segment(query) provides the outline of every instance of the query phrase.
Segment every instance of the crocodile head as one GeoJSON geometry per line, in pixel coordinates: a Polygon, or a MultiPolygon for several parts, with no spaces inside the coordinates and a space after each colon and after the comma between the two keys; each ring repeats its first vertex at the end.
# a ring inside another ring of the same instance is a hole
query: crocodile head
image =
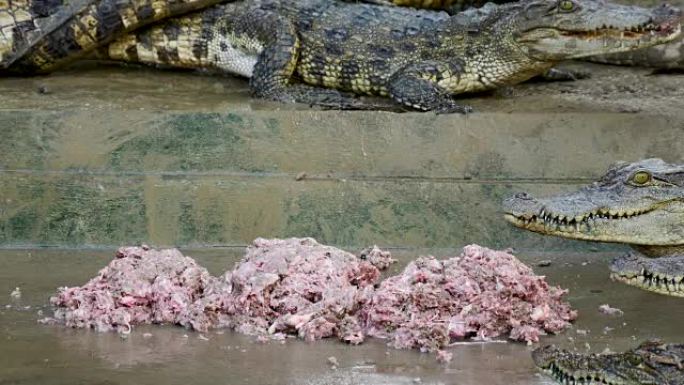
{"type": "Polygon", "coordinates": [[[570,352],[551,346],[541,347],[532,352],[532,357],[536,366],[542,371],[563,384],[647,385],[667,385],[684,383],[684,372],[681,367],[684,362],[684,345],[666,344],[659,341],[646,341],[636,348],[622,353],[596,354],[585,354],[570,352]]]}
{"type": "Polygon", "coordinates": [[[556,61],[584,57],[599,54],[623,52],[664,43],[676,38],[681,32],[681,10],[665,5],[651,9],[634,6],[619,5],[601,0],[524,0],[516,3],[503,5],[502,10],[507,16],[496,22],[496,30],[508,30],[519,48],[530,57],[540,61],[556,61]]]}
{"type": "Polygon", "coordinates": [[[581,240],[625,243],[644,254],[658,259],[629,255],[615,259],[610,266],[613,279],[657,293],[684,297],[684,165],[668,164],[659,159],[649,159],[638,162],[613,166],[600,180],[575,192],[537,199],[525,193],[520,193],[504,201],[505,218],[515,226],[539,233],[581,240]]]}
{"type": "Polygon", "coordinates": [[[684,165],[669,164],[659,159],[647,159],[635,163],[614,165],[599,180],[574,192],[543,198],[535,198],[526,193],[520,193],[504,201],[505,218],[515,226],[539,233],[573,239],[593,241],[625,243],[650,256],[663,256],[675,254],[683,250],[684,241],[684,165]]]}

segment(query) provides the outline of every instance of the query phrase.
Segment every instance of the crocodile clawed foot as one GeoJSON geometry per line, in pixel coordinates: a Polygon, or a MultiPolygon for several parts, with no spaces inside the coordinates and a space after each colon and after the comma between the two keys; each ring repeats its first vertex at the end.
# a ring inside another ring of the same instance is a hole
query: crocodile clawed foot
{"type": "Polygon", "coordinates": [[[338,99],[319,100],[313,103],[310,103],[310,106],[315,106],[327,110],[363,110],[395,112],[403,112],[407,110],[404,107],[389,100],[371,97],[360,97],[352,95],[338,99]]]}
{"type": "Polygon", "coordinates": [[[473,108],[471,106],[458,104],[452,101],[441,105],[433,110],[437,114],[449,114],[456,113],[467,114],[473,112],[473,108]]]}
{"type": "Polygon", "coordinates": [[[380,101],[367,101],[354,94],[331,89],[322,88],[305,85],[298,85],[278,90],[273,90],[266,94],[257,94],[257,96],[271,100],[286,103],[301,103],[306,104],[311,107],[316,107],[325,110],[397,110],[396,104],[390,102],[380,101]]]}
{"type": "Polygon", "coordinates": [[[582,79],[587,79],[591,77],[591,73],[589,71],[577,69],[569,69],[551,68],[539,77],[545,81],[574,81],[582,79]]]}

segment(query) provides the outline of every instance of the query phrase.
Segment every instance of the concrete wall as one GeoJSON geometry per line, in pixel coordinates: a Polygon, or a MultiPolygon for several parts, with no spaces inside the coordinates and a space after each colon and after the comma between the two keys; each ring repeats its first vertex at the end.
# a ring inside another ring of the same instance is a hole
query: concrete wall
{"type": "MultiPolygon", "coordinates": [[[[121,91],[122,85],[112,88],[121,94],[112,97],[105,79],[95,87],[67,87],[68,75],[44,79],[7,79],[0,83],[0,93],[13,91],[0,115],[0,246],[105,246],[145,242],[160,246],[242,245],[259,236],[312,236],[323,242],[349,247],[376,243],[386,246],[448,248],[474,242],[494,247],[553,250],[597,248],[592,244],[564,241],[519,231],[504,223],[498,210],[503,197],[524,189],[535,194],[552,193],[590,182],[614,161],[656,156],[671,161],[682,161],[684,114],[665,114],[605,112],[480,112],[465,117],[415,113],[343,112],[300,109],[275,110],[228,100],[200,105],[208,108],[183,107],[189,95],[169,97],[171,109],[159,105],[158,94],[145,98],[146,81],[160,88],[159,79],[183,79],[182,75],[161,74],[121,91]],[[32,86],[47,82],[54,94],[38,95],[32,86]]],[[[197,77],[188,74],[188,92],[198,92],[197,77]]]]}

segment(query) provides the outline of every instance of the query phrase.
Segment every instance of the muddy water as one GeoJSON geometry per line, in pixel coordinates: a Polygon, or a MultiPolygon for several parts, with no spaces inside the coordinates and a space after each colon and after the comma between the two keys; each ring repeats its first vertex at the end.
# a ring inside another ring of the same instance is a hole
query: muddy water
{"type": "MultiPolygon", "coordinates": [[[[257,343],[253,339],[229,331],[201,334],[172,326],[137,326],[127,339],[112,333],[100,333],[37,324],[39,310],[48,314],[47,299],[57,286],[82,284],[109,261],[113,251],[7,250],[0,252],[0,384],[150,384],[154,383],[175,384],[410,384],[414,383],[471,384],[551,384],[549,380],[537,374],[529,357],[532,346],[502,341],[484,344],[472,343],[452,347],[454,360],[446,365],[439,365],[431,355],[387,348],[382,341],[372,340],[353,348],[333,340],[313,343],[291,340],[286,343],[257,343]],[[21,287],[22,298],[14,301],[8,294],[16,287],[21,287]],[[331,356],[336,357],[340,367],[333,371],[326,360],[331,356]]],[[[520,256],[524,261],[534,265],[543,258],[555,261],[548,267],[535,267],[536,273],[547,275],[549,281],[571,289],[569,300],[581,313],[574,327],[561,335],[543,338],[543,343],[555,343],[582,351],[620,350],[636,344],[640,339],[659,337],[672,341],[684,341],[681,325],[684,314],[682,300],[644,292],[608,280],[607,263],[613,255],[595,254],[520,256]],[[626,313],[621,317],[601,315],[597,309],[603,302],[622,309],[626,313]]],[[[242,249],[184,250],[216,274],[230,267],[240,257],[242,249]]],[[[397,272],[417,251],[399,251],[400,262],[392,269],[397,272]]],[[[436,255],[451,254],[443,251],[432,251],[436,255]]]]}

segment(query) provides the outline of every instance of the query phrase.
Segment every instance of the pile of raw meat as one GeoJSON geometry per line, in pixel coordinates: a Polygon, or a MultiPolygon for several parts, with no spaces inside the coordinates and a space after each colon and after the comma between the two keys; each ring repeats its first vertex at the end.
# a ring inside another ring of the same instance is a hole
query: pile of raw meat
{"type": "Polygon", "coordinates": [[[385,338],[396,348],[416,348],[426,351],[436,351],[455,341],[471,337],[482,341],[507,334],[511,339],[536,342],[545,331],[556,333],[565,329],[577,315],[561,297],[568,291],[548,286],[543,277],[534,275],[533,271],[510,254],[473,245],[465,247],[460,256],[441,261],[431,257],[421,257],[410,263],[401,274],[387,278],[374,293],[372,299],[364,310],[366,335],[385,338]]]}
{"type": "MultiPolygon", "coordinates": [[[[181,324],[185,322],[187,309],[195,302],[200,300],[208,285],[217,280],[191,258],[183,256],[177,249],[153,250],[146,247],[125,247],[119,249],[113,261],[82,287],[60,288],[57,294],[49,300],[55,307],[53,320],[61,321],[71,327],[93,328],[99,331],[116,330],[123,333],[130,333],[131,325],[143,323],[164,323],[181,324]]],[[[52,321],[50,318],[42,321],[52,321]]]]}
{"type": "Polygon", "coordinates": [[[247,253],[234,269],[224,274],[220,285],[213,287],[198,301],[191,306],[188,322],[191,327],[201,331],[218,327],[229,327],[245,334],[282,338],[287,334],[294,334],[306,340],[313,340],[334,336],[352,343],[362,343],[364,334],[358,322],[358,312],[371,297],[374,285],[379,282],[380,271],[376,266],[387,267],[392,261],[390,254],[376,248],[366,251],[366,261],[335,247],[321,245],[311,238],[299,238],[266,240],[259,238],[247,249],[247,253]]]}
{"type": "Polygon", "coordinates": [[[465,247],[461,256],[443,260],[423,256],[410,263],[401,274],[380,281],[380,271],[394,262],[390,254],[375,247],[362,251],[359,257],[334,247],[322,245],[310,238],[260,239],[254,241],[241,261],[221,277],[213,277],[203,268],[176,250],[153,250],[146,247],[122,247],[112,262],[82,287],[62,288],[50,301],[55,307],[54,317],[44,320],[74,327],[90,327],[102,331],[113,329],[126,334],[135,323],[164,323],[181,325],[200,331],[216,328],[228,328],[264,339],[280,339],[293,335],[310,341],[331,336],[357,345],[367,336],[387,339],[395,348],[414,348],[446,354],[442,349],[453,342],[467,338],[486,339],[504,336],[523,341],[537,341],[540,334],[563,331],[577,315],[562,298],[566,291],[549,285],[512,255],[473,245],[465,247]]]}

